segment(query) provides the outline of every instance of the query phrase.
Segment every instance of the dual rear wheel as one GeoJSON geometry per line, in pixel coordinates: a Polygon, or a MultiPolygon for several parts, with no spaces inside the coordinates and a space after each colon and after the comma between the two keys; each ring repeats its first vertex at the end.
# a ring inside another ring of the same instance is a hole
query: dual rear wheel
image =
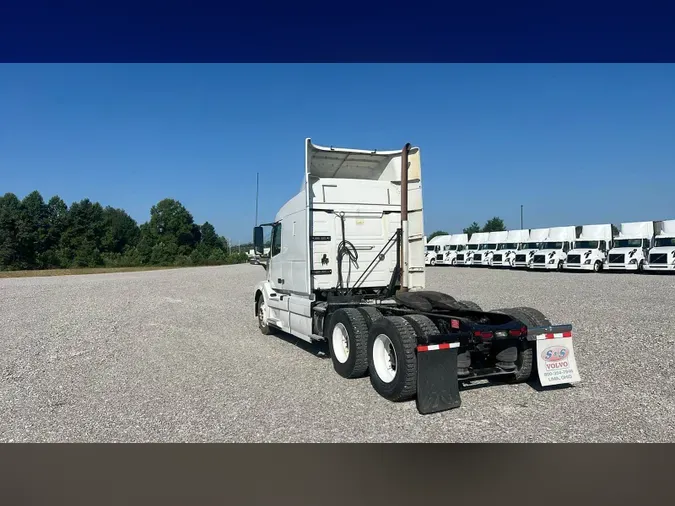
{"type": "Polygon", "coordinates": [[[347,378],[356,378],[368,375],[374,389],[383,397],[391,401],[397,402],[410,400],[415,396],[417,388],[417,368],[416,347],[419,341],[425,342],[426,336],[438,332],[437,328],[429,318],[423,315],[389,316],[385,317],[375,308],[339,309],[333,314],[327,330],[330,351],[334,369],[341,376],[347,378]]]}

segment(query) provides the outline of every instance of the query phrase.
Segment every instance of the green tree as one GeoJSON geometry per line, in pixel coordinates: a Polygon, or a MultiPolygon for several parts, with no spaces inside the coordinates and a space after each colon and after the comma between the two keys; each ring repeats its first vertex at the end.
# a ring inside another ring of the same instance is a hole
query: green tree
{"type": "Polygon", "coordinates": [[[47,213],[48,231],[45,246],[45,251],[40,259],[40,263],[43,268],[53,268],[61,266],[58,249],[60,240],[63,233],[67,226],[68,212],[68,208],[65,202],[58,196],[54,196],[47,202],[47,213]]]}
{"type": "Polygon", "coordinates": [[[436,230],[438,231],[433,232],[428,238],[429,241],[438,236],[449,235],[447,232],[440,230],[436,230]]]}
{"type": "Polygon", "coordinates": [[[102,239],[102,249],[107,252],[120,254],[137,245],[140,238],[140,230],[136,221],[127,214],[124,210],[113,208],[109,206],[103,210],[104,232],[102,239]]]}
{"type": "Polygon", "coordinates": [[[200,237],[199,228],[194,222],[193,216],[178,200],[166,198],[162,200],[151,208],[148,234],[155,237],[155,244],[161,241],[167,243],[172,243],[178,246],[185,246],[190,249],[198,244],[200,237]]]}
{"type": "Polygon", "coordinates": [[[41,195],[38,191],[33,191],[22,200],[18,233],[19,249],[19,254],[26,268],[32,269],[41,267],[39,260],[43,255],[46,250],[46,246],[49,227],[48,218],[48,209],[41,195]]]}
{"type": "Polygon", "coordinates": [[[103,263],[101,255],[101,245],[104,234],[105,226],[103,207],[98,203],[93,203],[87,198],[73,204],[68,211],[65,228],[60,240],[59,257],[63,267],[94,267],[103,263]]]}
{"type": "Polygon", "coordinates": [[[463,233],[468,235],[470,236],[481,231],[480,226],[477,222],[474,221],[469,227],[463,229],[463,233]]]}
{"type": "Polygon", "coordinates": [[[0,198],[0,268],[5,270],[26,268],[21,262],[19,254],[19,231],[21,216],[21,203],[16,195],[12,193],[7,193],[0,198]]]}
{"type": "Polygon", "coordinates": [[[497,217],[493,217],[486,222],[482,230],[483,232],[487,232],[506,231],[506,228],[504,222],[501,218],[497,217]]]}

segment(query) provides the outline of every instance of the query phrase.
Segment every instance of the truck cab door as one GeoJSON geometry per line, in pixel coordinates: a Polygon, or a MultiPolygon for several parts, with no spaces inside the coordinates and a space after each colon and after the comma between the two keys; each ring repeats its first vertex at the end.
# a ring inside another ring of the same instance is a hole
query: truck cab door
{"type": "Polygon", "coordinates": [[[289,295],[284,292],[284,251],[282,237],[282,223],[280,222],[273,226],[271,237],[270,254],[268,265],[267,274],[269,283],[272,290],[267,301],[270,312],[270,317],[275,320],[276,325],[285,331],[289,331],[289,295]]]}

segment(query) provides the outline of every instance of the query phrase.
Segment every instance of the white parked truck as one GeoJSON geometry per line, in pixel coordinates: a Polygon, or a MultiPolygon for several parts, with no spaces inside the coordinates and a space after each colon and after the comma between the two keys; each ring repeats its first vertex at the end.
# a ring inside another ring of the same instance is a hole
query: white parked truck
{"type": "Polygon", "coordinates": [[[534,256],[538,251],[541,245],[547,238],[550,230],[549,228],[541,228],[539,229],[532,229],[529,231],[529,235],[526,242],[522,243],[520,249],[516,252],[513,264],[513,268],[529,268],[534,256]]]}
{"type": "Polygon", "coordinates": [[[457,255],[465,250],[468,242],[468,234],[453,234],[450,239],[449,243],[442,247],[442,254],[437,255],[437,260],[438,264],[456,266],[457,264],[457,255]]]}
{"type": "Polygon", "coordinates": [[[489,266],[491,265],[492,257],[497,250],[500,244],[506,241],[508,233],[507,231],[496,231],[494,232],[489,232],[486,242],[480,246],[479,250],[474,253],[472,265],[489,266]]]}
{"type": "Polygon", "coordinates": [[[595,225],[583,225],[579,236],[574,242],[573,249],[568,252],[563,268],[567,270],[586,270],[595,272],[599,272],[602,270],[606,260],[608,251],[612,248],[613,233],[611,224],[597,224],[595,225]]]}
{"type": "Polygon", "coordinates": [[[610,271],[631,271],[642,272],[649,250],[653,246],[654,233],[654,222],[648,221],[646,222],[630,222],[620,224],[619,235],[614,239],[612,248],[610,250],[603,269],[610,271]]]}
{"type": "Polygon", "coordinates": [[[541,242],[539,250],[534,255],[531,263],[529,269],[550,269],[562,270],[568,252],[570,251],[572,243],[575,241],[577,234],[575,226],[568,226],[564,227],[558,227],[550,228],[546,239],[541,242]]]}
{"type": "Polygon", "coordinates": [[[654,246],[649,250],[648,258],[644,265],[645,271],[670,271],[675,270],[675,220],[658,221],[655,224],[654,246]]]}
{"type": "Polygon", "coordinates": [[[263,226],[271,227],[271,253],[264,263],[267,278],[258,284],[252,293],[257,322],[263,335],[282,330],[308,342],[327,341],[334,370],[345,379],[368,376],[375,391],[390,402],[416,399],[418,412],[425,414],[460,407],[459,381],[497,376],[513,382],[523,382],[536,375],[543,386],[579,381],[571,339],[572,325],[553,325],[539,310],[523,307],[485,311],[471,301],[458,301],[448,294],[425,290],[423,219],[420,150],[407,144],[401,151],[360,150],[318,146],[306,138],[304,179],[300,192],[280,209],[273,222],[254,227],[255,252],[263,251],[263,226]]]}
{"type": "Polygon", "coordinates": [[[502,267],[514,267],[516,256],[524,245],[527,245],[529,239],[530,231],[526,229],[522,230],[514,230],[508,231],[505,242],[498,245],[497,251],[492,255],[491,267],[499,268],[502,267]]]}
{"type": "Polygon", "coordinates": [[[482,244],[486,243],[489,233],[485,232],[477,232],[470,236],[466,249],[457,255],[457,265],[463,265],[468,266],[472,265],[474,254],[478,252],[482,244]]]}
{"type": "Polygon", "coordinates": [[[425,265],[435,265],[438,263],[443,263],[438,258],[442,258],[444,247],[450,243],[451,237],[450,235],[443,235],[439,236],[436,236],[426,243],[425,250],[425,265]]]}

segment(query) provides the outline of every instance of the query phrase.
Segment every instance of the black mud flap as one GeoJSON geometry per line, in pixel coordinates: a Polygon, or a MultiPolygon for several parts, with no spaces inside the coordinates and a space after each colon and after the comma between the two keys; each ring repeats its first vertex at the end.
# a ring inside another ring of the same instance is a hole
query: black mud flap
{"type": "Polygon", "coordinates": [[[422,414],[430,414],[460,407],[461,403],[457,373],[457,347],[447,348],[431,345],[433,346],[419,346],[417,353],[417,391],[416,402],[418,411],[422,414]]]}

